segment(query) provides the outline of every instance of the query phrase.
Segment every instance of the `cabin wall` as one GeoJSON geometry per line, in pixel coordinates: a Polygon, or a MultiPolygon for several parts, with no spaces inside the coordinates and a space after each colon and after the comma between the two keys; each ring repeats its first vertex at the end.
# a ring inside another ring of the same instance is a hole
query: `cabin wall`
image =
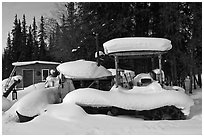
{"type": "Polygon", "coordinates": [[[24,88],[24,86],[25,82],[29,82],[35,84],[41,82],[45,82],[43,81],[42,80],[42,69],[47,69],[51,70],[52,69],[57,69],[55,68],[59,65],[47,64],[41,64],[37,63],[39,64],[34,64],[21,66],[17,66],[16,69],[16,75],[21,75],[23,78],[21,82],[19,83],[21,84],[18,84],[17,88],[24,88]],[[33,72],[32,76],[30,72],[29,76],[23,76],[23,70],[25,75],[25,71],[27,70],[32,70],[33,72]]]}

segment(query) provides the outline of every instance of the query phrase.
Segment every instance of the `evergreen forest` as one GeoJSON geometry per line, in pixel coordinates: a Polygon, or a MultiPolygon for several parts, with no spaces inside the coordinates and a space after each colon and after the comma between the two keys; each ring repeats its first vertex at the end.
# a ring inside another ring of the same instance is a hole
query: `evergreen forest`
{"type": "Polygon", "coordinates": [[[41,19],[37,22],[33,16],[32,24],[26,24],[26,12],[20,20],[18,15],[14,15],[13,28],[8,34],[6,47],[3,52],[2,57],[2,75],[3,79],[8,78],[13,68],[12,63],[19,61],[31,61],[36,60],[62,62],[73,61],[73,60],[82,59],[95,61],[96,43],[98,46],[99,50],[103,51],[103,43],[114,38],[127,37],[157,37],[170,39],[171,41],[173,48],[162,58],[162,64],[164,64],[165,74],[169,75],[174,85],[178,85],[184,81],[187,76],[189,76],[191,81],[191,85],[195,85],[196,82],[201,87],[202,61],[202,2],[70,2],[66,3],[60,3],[62,7],[55,10],[55,17],[49,17],[41,16],[41,19]]]}

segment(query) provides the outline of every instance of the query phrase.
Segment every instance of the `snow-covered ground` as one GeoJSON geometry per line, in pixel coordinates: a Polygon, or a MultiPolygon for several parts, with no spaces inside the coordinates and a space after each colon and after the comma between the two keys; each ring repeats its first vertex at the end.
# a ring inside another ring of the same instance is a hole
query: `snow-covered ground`
{"type": "MultiPolygon", "coordinates": [[[[191,107],[191,111],[188,120],[177,120],[149,121],[145,121],[141,119],[129,116],[117,116],[117,117],[106,115],[99,114],[93,115],[88,114],[80,107],[74,104],[65,102],[58,104],[50,104],[48,100],[47,107],[45,104],[44,106],[47,111],[45,112],[41,112],[41,115],[40,115],[29,122],[23,123],[16,122],[15,116],[10,115],[15,104],[6,112],[2,112],[2,134],[5,135],[76,135],[114,135],[145,135],[149,134],[170,135],[202,135],[202,89],[196,89],[191,96],[194,101],[194,106],[191,107]]],[[[39,90],[44,90],[41,82],[41,84],[27,88],[23,91],[19,91],[25,94],[39,90]]],[[[40,101],[44,101],[44,105],[46,102],[43,100],[40,101]]],[[[21,96],[25,96],[22,93],[21,96]]]]}

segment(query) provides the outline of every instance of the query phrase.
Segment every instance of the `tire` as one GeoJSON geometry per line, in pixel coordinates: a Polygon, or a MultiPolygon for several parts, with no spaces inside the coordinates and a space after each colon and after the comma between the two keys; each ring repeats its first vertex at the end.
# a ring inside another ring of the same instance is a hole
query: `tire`
{"type": "Polygon", "coordinates": [[[144,120],[185,120],[186,118],[182,111],[174,106],[166,106],[162,107],[150,110],[145,110],[141,112],[143,114],[146,119],[144,120]]]}
{"type": "Polygon", "coordinates": [[[113,107],[113,109],[112,107],[110,111],[113,116],[117,116],[119,114],[119,110],[117,108],[113,107]]]}

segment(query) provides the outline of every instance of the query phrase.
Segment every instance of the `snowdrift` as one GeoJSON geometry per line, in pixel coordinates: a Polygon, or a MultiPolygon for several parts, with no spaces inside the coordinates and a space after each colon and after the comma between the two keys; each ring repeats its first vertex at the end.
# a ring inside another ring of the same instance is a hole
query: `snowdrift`
{"type": "Polygon", "coordinates": [[[11,108],[11,107],[15,102],[12,101],[2,96],[2,111],[4,111],[4,112],[11,108]]]}
{"type": "Polygon", "coordinates": [[[47,105],[49,106],[45,109],[47,110],[46,113],[47,114],[50,116],[51,116],[57,119],[69,121],[74,119],[78,119],[78,120],[82,118],[88,114],[79,106],[75,104],[65,103],[59,103],[61,104],[57,104],[47,105]]]}
{"type": "Polygon", "coordinates": [[[176,90],[166,90],[161,88],[158,83],[153,83],[146,87],[136,87],[136,85],[133,89],[129,90],[126,90],[122,88],[113,88],[109,91],[103,91],[95,89],[89,88],[78,89],[73,91],[66,95],[66,96],[63,101],[64,102],[65,102],[88,105],[98,107],[104,107],[113,106],[129,110],[139,110],[137,111],[148,110],[158,108],[160,107],[173,105],[177,107],[182,109],[182,111],[185,115],[189,115],[190,111],[190,107],[194,104],[193,100],[188,96],[182,92],[174,91],[176,90]]]}
{"type": "MultiPolygon", "coordinates": [[[[39,82],[41,83],[37,83],[29,86],[25,88],[23,89],[25,90],[18,90],[17,93],[17,98],[19,101],[22,97],[31,92],[42,89],[45,89],[45,85],[44,82],[39,82]]],[[[9,96],[7,98],[10,100],[12,100],[12,94],[9,94],[9,96]]]]}
{"type": "Polygon", "coordinates": [[[67,78],[85,79],[98,78],[110,76],[112,76],[111,72],[107,70],[107,69],[102,66],[97,66],[97,63],[92,61],[78,60],[76,61],[75,61],[63,63],[58,66],[57,65],[57,70],[61,73],[67,78]]]}
{"type": "Polygon", "coordinates": [[[18,90],[17,93],[17,100],[13,101],[12,100],[12,94],[9,94],[7,98],[6,98],[2,96],[2,111],[6,111],[10,108],[11,108],[14,103],[15,103],[23,97],[29,93],[35,91],[35,90],[44,89],[44,83],[37,83],[39,84],[35,84],[28,87],[23,90],[18,90]]]}
{"type": "Polygon", "coordinates": [[[22,115],[26,116],[31,117],[38,115],[42,112],[44,111],[45,107],[49,104],[59,103],[60,101],[60,96],[58,91],[58,87],[52,87],[50,88],[37,90],[29,93],[24,96],[11,107],[6,113],[8,113],[12,115],[16,115],[16,111],[17,111],[22,115]]]}

